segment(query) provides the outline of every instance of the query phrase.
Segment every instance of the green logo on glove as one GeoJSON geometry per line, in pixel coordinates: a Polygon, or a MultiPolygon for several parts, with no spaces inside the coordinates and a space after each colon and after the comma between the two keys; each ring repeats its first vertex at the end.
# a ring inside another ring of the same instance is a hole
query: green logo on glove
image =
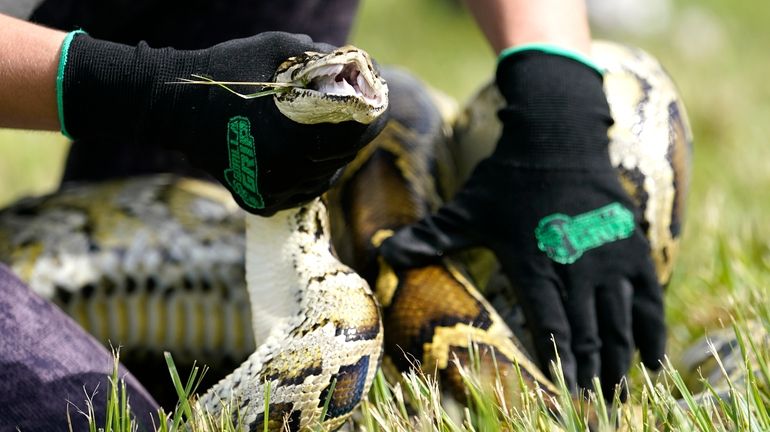
{"type": "Polygon", "coordinates": [[[538,242],[538,248],[547,254],[553,261],[563,264],[572,264],[586,251],[612,242],[630,237],[634,230],[635,224],[632,212],[618,203],[613,203],[598,209],[573,217],[558,213],[546,217],[541,220],[535,230],[535,236],[538,242]]]}
{"type": "Polygon", "coordinates": [[[249,119],[242,116],[235,116],[228,121],[227,132],[227,142],[230,167],[224,171],[224,178],[235,194],[239,196],[246,205],[255,209],[264,209],[264,201],[258,190],[257,181],[257,167],[255,143],[251,132],[249,119]]]}

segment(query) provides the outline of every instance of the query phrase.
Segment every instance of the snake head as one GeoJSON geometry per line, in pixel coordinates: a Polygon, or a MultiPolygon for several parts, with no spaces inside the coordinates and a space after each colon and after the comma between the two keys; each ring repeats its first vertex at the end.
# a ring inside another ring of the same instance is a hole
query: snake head
{"type": "Polygon", "coordinates": [[[367,52],[348,44],[329,53],[307,52],[288,59],[277,68],[274,82],[290,84],[287,90],[278,93],[274,96],[277,107],[284,115],[297,122],[307,124],[326,122],[337,123],[351,120],[366,124],[371,123],[388,108],[388,88],[384,79],[379,75],[367,52]]]}

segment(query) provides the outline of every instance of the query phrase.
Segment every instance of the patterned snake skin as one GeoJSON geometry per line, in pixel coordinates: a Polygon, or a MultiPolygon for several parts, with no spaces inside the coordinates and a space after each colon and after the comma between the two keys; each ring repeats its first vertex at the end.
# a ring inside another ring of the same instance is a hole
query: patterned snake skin
{"type": "MultiPolygon", "coordinates": [[[[327,196],[330,217],[320,201],[267,218],[245,217],[222,188],[199,180],[162,175],[91,184],[68,185],[50,196],[23,200],[0,213],[0,257],[36,291],[57,303],[100,340],[125,346],[124,358],[138,352],[156,358],[162,350],[215,365],[245,363],[200,399],[203,406],[217,410],[220,401],[235,395],[242,420],[251,428],[279,430],[287,419],[290,431],[320,423],[333,429],[343,423],[367,392],[384,346],[384,365],[405,371],[418,360],[426,371],[436,370],[449,388],[459,389],[463,382],[452,359],[469,362],[469,339],[477,341],[483,372],[513,378],[519,369],[526,382],[552,394],[557,391],[530,359],[507,323],[478,291],[462,265],[448,259],[440,265],[394,273],[377,257],[376,246],[391,231],[421,218],[450,196],[464,174],[494,146],[499,132],[494,113],[502,100],[492,86],[482,91],[459,116],[439,106],[429,90],[404,72],[392,71],[386,74],[390,87],[391,119],[382,134],[349,166],[339,184],[327,196]],[[265,381],[270,382],[269,418],[263,416],[265,381]],[[329,229],[338,255],[344,266],[331,253],[329,229]],[[376,300],[358,274],[376,288],[376,300]],[[326,418],[320,419],[320,408],[329,401],[326,418]]],[[[607,68],[605,87],[615,120],[610,151],[624,185],[644,211],[644,222],[661,282],[668,282],[676,254],[688,181],[691,137],[684,109],[673,85],[658,63],[644,52],[608,43],[595,43],[595,60],[607,68]]],[[[505,386],[505,395],[515,404],[521,390],[517,383],[505,386]]],[[[515,299],[495,299],[495,304],[510,305],[515,299]]]]}

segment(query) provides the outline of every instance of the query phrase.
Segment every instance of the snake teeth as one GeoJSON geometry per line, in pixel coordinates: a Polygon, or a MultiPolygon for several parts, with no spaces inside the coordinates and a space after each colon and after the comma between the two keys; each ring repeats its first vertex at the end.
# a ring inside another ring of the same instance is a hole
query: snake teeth
{"type": "Polygon", "coordinates": [[[373,105],[377,105],[382,103],[381,96],[376,93],[371,83],[372,77],[362,73],[357,63],[350,63],[343,65],[331,65],[316,69],[310,76],[311,80],[308,86],[308,89],[331,95],[344,96],[354,96],[363,98],[373,105]]]}
{"type": "Polygon", "coordinates": [[[373,106],[380,106],[383,102],[382,93],[374,89],[377,78],[373,73],[369,73],[366,64],[362,64],[359,58],[353,58],[352,61],[342,64],[330,64],[310,69],[302,79],[309,80],[304,89],[332,96],[349,96],[364,100],[364,102],[373,106]]]}
{"type": "Polygon", "coordinates": [[[363,123],[368,123],[385,111],[388,104],[388,90],[387,85],[374,68],[368,54],[356,47],[346,46],[327,54],[308,52],[288,60],[278,68],[274,81],[290,84],[289,90],[275,96],[276,103],[281,112],[299,123],[338,122],[350,117],[354,120],[363,123]],[[335,113],[344,112],[339,119],[335,118],[335,114],[329,115],[328,111],[335,113]],[[335,106],[330,110],[324,109],[325,105],[335,106]]]}

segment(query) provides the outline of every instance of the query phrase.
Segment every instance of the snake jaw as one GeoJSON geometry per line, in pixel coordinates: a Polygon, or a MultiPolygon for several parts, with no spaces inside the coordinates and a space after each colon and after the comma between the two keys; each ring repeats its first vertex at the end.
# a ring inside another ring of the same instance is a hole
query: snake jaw
{"type": "Polygon", "coordinates": [[[335,65],[329,65],[314,69],[308,76],[310,80],[306,88],[323,94],[341,96],[354,96],[374,106],[382,105],[382,95],[377,93],[374,89],[374,77],[370,74],[366,74],[360,71],[364,70],[358,62],[335,65]]]}
{"type": "Polygon", "coordinates": [[[278,68],[274,81],[289,84],[288,90],[275,95],[276,105],[286,116],[300,123],[340,122],[353,120],[362,123],[370,123],[386,110],[388,103],[388,90],[386,82],[377,73],[369,57],[364,51],[352,46],[344,46],[328,54],[309,52],[289,59],[278,68]]]}

